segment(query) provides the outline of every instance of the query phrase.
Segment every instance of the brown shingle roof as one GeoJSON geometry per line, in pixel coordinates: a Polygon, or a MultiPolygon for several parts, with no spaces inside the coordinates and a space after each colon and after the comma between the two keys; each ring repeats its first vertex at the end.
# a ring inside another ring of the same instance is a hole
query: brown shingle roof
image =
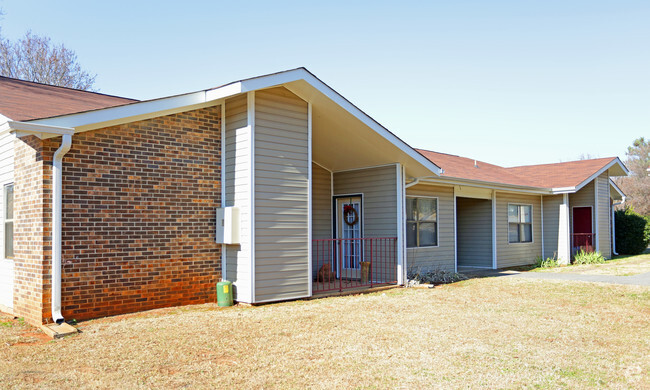
{"type": "Polygon", "coordinates": [[[419,149],[415,149],[444,170],[443,177],[457,178],[512,185],[545,188],[576,187],[617,158],[616,157],[547,164],[514,167],[507,168],[463,157],[430,151],[419,149]]]}
{"type": "Polygon", "coordinates": [[[580,184],[613,161],[617,159],[616,157],[603,158],[583,160],[550,164],[545,164],[513,167],[506,169],[517,175],[532,180],[540,186],[547,188],[551,188],[574,187],[580,184]]]}
{"type": "Polygon", "coordinates": [[[31,82],[0,76],[0,114],[17,121],[21,121],[75,113],[90,110],[103,108],[137,102],[137,100],[113,96],[92,92],[31,82]]]}

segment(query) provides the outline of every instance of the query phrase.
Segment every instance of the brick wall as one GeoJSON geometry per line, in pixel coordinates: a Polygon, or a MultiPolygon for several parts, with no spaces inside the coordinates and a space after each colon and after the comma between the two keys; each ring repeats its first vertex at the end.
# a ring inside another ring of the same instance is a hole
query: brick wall
{"type": "Polygon", "coordinates": [[[43,148],[43,141],[33,135],[15,140],[14,185],[14,269],[15,273],[14,290],[14,311],[16,315],[23,317],[32,324],[41,324],[44,318],[48,318],[50,310],[49,298],[50,284],[49,273],[51,249],[50,243],[51,197],[51,154],[43,148]]]}
{"type": "MultiPolygon", "coordinates": [[[[172,306],[216,301],[216,283],[221,277],[221,247],[214,241],[215,209],[220,206],[221,180],[220,107],[210,107],[193,111],[81,133],[74,135],[71,149],[64,158],[63,193],[62,313],[66,319],[86,319],[172,306]]],[[[16,141],[16,210],[16,311],[33,323],[51,321],[50,305],[50,241],[51,157],[60,144],[60,137],[43,141],[30,137],[16,141]]]]}

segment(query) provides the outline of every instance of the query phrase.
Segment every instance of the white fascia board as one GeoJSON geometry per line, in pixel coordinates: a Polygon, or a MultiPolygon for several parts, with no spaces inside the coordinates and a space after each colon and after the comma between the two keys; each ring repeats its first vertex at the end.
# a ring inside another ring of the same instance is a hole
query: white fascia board
{"type": "Polygon", "coordinates": [[[67,134],[71,135],[75,133],[75,129],[67,127],[63,127],[47,125],[42,125],[16,121],[8,121],[0,125],[0,134],[4,134],[8,132],[13,133],[17,136],[20,137],[28,135],[35,135],[42,139],[50,138],[67,134]]]}
{"type": "Polygon", "coordinates": [[[629,171],[621,161],[618,157],[617,157],[605,166],[592,175],[584,181],[575,187],[575,192],[579,190],[590,182],[613,166],[618,164],[627,175],[629,175],[629,171]]]}
{"type": "Polygon", "coordinates": [[[436,185],[437,184],[443,184],[475,187],[480,188],[484,188],[508,192],[517,192],[535,194],[550,194],[552,190],[545,188],[531,187],[511,185],[476,180],[462,179],[457,178],[449,179],[442,178],[430,179],[424,178],[426,179],[421,179],[420,183],[436,185]]]}
{"type": "Polygon", "coordinates": [[[174,110],[184,107],[206,103],[206,90],[192,93],[147,101],[132,103],[125,105],[60,116],[29,121],[29,123],[61,127],[74,128],[80,131],[85,131],[104,127],[112,125],[117,121],[121,123],[130,122],[129,118],[136,118],[132,120],[139,120],[140,117],[150,117],[157,116],[153,114],[174,110]]]}
{"type": "Polygon", "coordinates": [[[364,124],[395,145],[402,151],[435,174],[435,175],[440,176],[442,172],[441,168],[436,165],[386,129],[331,88],[316,77],[304,69],[300,68],[289,71],[242,81],[242,92],[253,91],[300,80],[304,80],[321,93],[350,113],[364,124]]]}
{"type": "Polygon", "coordinates": [[[558,194],[573,193],[577,192],[576,187],[558,187],[556,188],[552,188],[551,192],[553,193],[551,194],[558,194]]]}
{"type": "Polygon", "coordinates": [[[205,91],[205,102],[215,101],[239,94],[246,91],[242,90],[242,82],[235,82],[218,88],[205,91]]]}
{"type": "Polygon", "coordinates": [[[610,186],[614,188],[616,191],[616,192],[620,194],[623,199],[627,198],[626,197],[625,193],[618,187],[614,181],[610,178],[609,181],[610,186]]]}

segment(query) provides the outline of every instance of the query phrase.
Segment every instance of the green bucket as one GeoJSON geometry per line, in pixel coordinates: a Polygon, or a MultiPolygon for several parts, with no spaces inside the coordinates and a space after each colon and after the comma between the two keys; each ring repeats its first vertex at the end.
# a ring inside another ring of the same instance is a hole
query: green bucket
{"type": "Polygon", "coordinates": [[[232,282],[228,281],[217,282],[217,298],[218,306],[224,307],[233,306],[233,299],[232,282]]]}

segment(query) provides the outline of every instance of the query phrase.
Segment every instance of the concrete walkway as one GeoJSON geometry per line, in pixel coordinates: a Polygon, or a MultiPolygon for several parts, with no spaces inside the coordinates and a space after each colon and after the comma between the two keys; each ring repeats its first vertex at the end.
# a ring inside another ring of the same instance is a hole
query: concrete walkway
{"type": "Polygon", "coordinates": [[[476,270],[465,274],[470,277],[515,277],[533,279],[556,280],[579,281],[627,285],[650,286],[650,272],[631,276],[599,275],[576,274],[568,273],[536,272],[523,272],[508,270],[476,270]]]}

